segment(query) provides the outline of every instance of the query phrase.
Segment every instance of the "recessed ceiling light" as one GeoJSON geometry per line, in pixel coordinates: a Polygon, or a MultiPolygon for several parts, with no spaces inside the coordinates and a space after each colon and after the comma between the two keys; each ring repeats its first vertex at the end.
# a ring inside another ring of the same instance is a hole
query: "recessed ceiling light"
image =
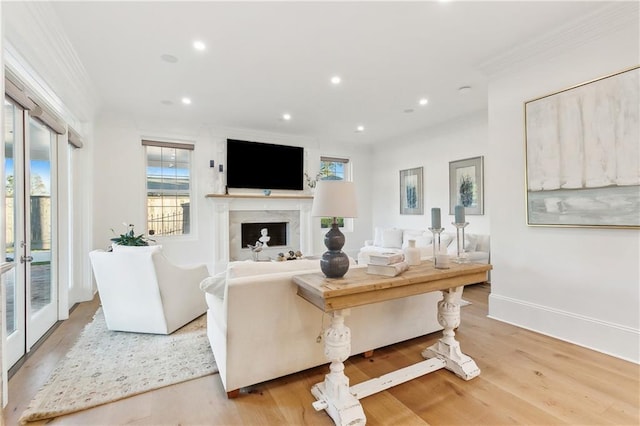
{"type": "Polygon", "coordinates": [[[291,119],[291,115],[288,113],[284,113],[282,116],[283,120],[288,121],[291,119]]]}
{"type": "Polygon", "coordinates": [[[176,63],[178,62],[178,58],[172,55],[168,54],[164,54],[160,56],[162,60],[168,63],[176,63]]]}
{"type": "Polygon", "coordinates": [[[186,97],[183,97],[182,100],[181,100],[183,104],[188,105],[192,103],[191,99],[186,97]]]}
{"type": "Polygon", "coordinates": [[[331,81],[332,84],[337,85],[341,83],[341,77],[336,75],[337,76],[333,76],[330,81],[331,81]]]}
{"type": "Polygon", "coordinates": [[[202,51],[206,49],[206,46],[203,41],[197,40],[193,42],[193,47],[197,50],[202,51]]]}
{"type": "Polygon", "coordinates": [[[470,92],[471,91],[471,87],[469,86],[463,86],[458,89],[458,90],[460,94],[466,94],[470,92]]]}
{"type": "Polygon", "coordinates": [[[426,98],[421,98],[419,101],[419,105],[423,106],[428,104],[428,99],[426,98]]]}
{"type": "Polygon", "coordinates": [[[356,132],[363,132],[365,128],[364,127],[363,125],[358,125],[356,128],[356,132]]]}

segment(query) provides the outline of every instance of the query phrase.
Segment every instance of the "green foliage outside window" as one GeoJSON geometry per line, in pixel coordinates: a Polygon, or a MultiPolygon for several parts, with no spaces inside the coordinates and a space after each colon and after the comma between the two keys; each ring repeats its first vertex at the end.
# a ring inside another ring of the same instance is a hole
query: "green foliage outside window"
{"type": "Polygon", "coordinates": [[[345,180],[345,163],[340,162],[328,161],[321,161],[320,168],[320,180],[345,180]]]}
{"type": "MultiPolygon", "coordinates": [[[[321,218],[321,228],[330,228],[333,221],[333,218],[327,217],[325,218],[321,218]]],[[[344,227],[344,218],[338,216],[337,221],[339,227],[344,227]]]]}
{"type": "MultiPolygon", "coordinates": [[[[319,180],[345,180],[345,162],[327,161],[321,161],[320,165],[319,180]]],[[[325,218],[321,218],[321,228],[327,229],[330,228],[334,218],[327,217],[325,218]]],[[[340,217],[336,219],[339,227],[344,227],[344,218],[340,217]]]]}

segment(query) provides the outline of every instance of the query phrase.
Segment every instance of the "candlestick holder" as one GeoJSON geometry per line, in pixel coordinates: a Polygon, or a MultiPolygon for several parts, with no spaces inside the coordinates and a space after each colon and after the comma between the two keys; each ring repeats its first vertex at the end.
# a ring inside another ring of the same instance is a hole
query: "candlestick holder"
{"type": "Polygon", "coordinates": [[[457,222],[451,222],[456,227],[457,249],[457,257],[453,261],[456,263],[468,263],[469,260],[465,252],[464,244],[465,240],[464,229],[470,223],[466,222],[459,223],[457,222]],[[462,246],[460,240],[460,235],[462,232],[462,246]]]}
{"type": "Polygon", "coordinates": [[[437,254],[440,253],[441,243],[440,235],[444,230],[444,228],[428,228],[433,234],[433,261],[435,269],[446,269],[449,267],[445,264],[441,264],[441,262],[438,262],[438,258],[437,254]]]}

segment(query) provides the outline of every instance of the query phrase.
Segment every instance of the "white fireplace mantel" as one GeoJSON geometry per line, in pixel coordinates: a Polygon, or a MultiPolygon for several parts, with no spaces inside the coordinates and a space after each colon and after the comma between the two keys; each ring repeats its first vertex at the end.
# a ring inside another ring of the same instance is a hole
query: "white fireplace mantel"
{"type": "Polygon", "coordinates": [[[299,239],[299,249],[304,253],[312,253],[312,229],[311,210],[313,197],[309,195],[295,195],[283,194],[266,196],[246,194],[236,195],[211,194],[206,196],[214,204],[213,215],[213,249],[215,272],[225,269],[229,261],[230,251],[229,243],[230,235],[230,212],[239,211],[299,211],[299,239]]]}

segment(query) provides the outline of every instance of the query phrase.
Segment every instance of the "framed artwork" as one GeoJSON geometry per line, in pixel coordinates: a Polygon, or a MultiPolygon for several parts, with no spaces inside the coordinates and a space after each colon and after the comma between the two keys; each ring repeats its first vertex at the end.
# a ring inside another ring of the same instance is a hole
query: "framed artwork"
{"type": "Polygon", "coordinates": [[[457,204],[465,207],[465,214],[470,215],[484,215],[483,178],[483,156],[470,158],[456,161],[449,162],[449,195],[450,201],[449,214],[453,215],[457,204]]]}
{"type": "Polygon", "coordinates": [[[400,171],[400,214],[413,215],[423,215],[423,170],[422,166],[417,168],[409,169],[400,171]]]}
{"type": "Polygon", "coordinates": [[[533,226],[607,227],[640,228],[640,71],[639,66],[587,82],[524,103],[525,123],[526,181],[527,224],[533,226]]]}

